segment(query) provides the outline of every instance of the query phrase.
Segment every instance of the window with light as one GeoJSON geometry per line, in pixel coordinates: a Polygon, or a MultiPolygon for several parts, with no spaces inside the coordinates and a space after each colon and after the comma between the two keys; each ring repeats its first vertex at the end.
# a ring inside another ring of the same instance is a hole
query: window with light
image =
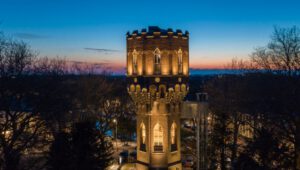
{"type": "Polygon", "coordinates": [[[178,54],[178,69],[179,73],[182,73],[183,71],[183,60],[182,51],[183,50],[179,49],[178,54]]]}
{"type": "Polygon", "coordinates": [[[154,138],[154,151],[157,152],[162,152],[163,150],[163,130],[162,126],[158,123],[154,126],[153,136],[154,138]]]}
{"type": "Polygon", "coordinates": [[[140,150],[142,151],[146,151],[146,128],[143,122],[140,127],[141,138],[140,143],[140,150]]]}
{"type": "Polygon", "coordinates": [[[171,151],[177,151],[177,140],[176,129],[177,127],[175,122],[173,122],[171,128],[171,135],[170,133],[171,140],[171,151]]]}
{"type": "Polygon", "coordinates": [[[137,55],[138,55],[135,49],[133,52],[133,61],[132,59],[133,65],[133,73],[136,74],[137,72],[137,55]]]}
{"type": "Polygon", "coordinates": [[[160,62],[161,64],[161,54],[159,49],[157,47],[154,52],[154,66],[155,74],[160,74],[161,67],[160,62]]]}

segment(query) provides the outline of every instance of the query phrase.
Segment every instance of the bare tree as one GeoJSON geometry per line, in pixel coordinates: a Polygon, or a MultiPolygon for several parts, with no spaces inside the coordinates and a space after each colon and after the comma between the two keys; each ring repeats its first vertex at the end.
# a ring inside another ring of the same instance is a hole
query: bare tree
{"type": "Polygon", "coordinates": [[[271,71],[275,71],[287,73],[288,75],[292,75],[299,74],[300,68],[300,30],[296,26],[289,28],[283,28],[275,27],[274,32],[271,37],[271,41],[267,47],[263,47],[257,48],[251,57],[252,62],[260,69],[265,69],[271,71]]]}
{"type": "Polygon", "coordinates": [[[32,63],[36,55],[32,51],[26,43],[5,39],[5,37],[1,37],[0,42],[0,117],[0,160],[1,164],[0,168],[3,169],[12,170],[19,169],[19,163],[23,155],[42,146],[39,146],[39,141],[43,140],[44,122],[39,118],[39,114],[35,107],[35,102],[38,101],[38,96],[35,92],[34,85],[28,77],[31,69],[32,63]]]}
{"type": "Polygon", "coordinates": [[[27,44],[23,42],[19,42],[5,39],[5,37],[0,37],[0,76],[3,77],[13,77],[25,74],[25,73],[30,71],[31,67],[31,64],[36,56],[36,55],[30,48],[27,44]]]}

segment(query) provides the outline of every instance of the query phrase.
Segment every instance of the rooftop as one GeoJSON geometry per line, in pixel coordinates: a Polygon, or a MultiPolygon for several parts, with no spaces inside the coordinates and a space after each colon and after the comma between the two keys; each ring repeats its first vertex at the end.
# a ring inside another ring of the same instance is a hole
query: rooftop
{"type": "Polygon", "coordinates": [[[140,30],[142,31],[136,30],[132,31],[132,33],[128,32],[127,31],[127,36],[132,37],[130,36],[137,35],[153,35],[155,33],[160,33],[160,35],[169,35],[167,34],[176,35],[180,35],[188,37],[189,33],[190,32],[186,31],[185,32],[184,34],[181,29],[176,29],[176,31],[172,31],[174,30],[172,28],[164,29],[161,28],[157,26],[149,26],[148,29],[144,28],[140,30]]]}

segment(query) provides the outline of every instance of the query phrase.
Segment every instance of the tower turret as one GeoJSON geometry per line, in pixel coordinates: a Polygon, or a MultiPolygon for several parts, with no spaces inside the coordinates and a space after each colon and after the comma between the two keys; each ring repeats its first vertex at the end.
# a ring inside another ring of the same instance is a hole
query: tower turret
{"type": "Polygon", "coordinates": [[[131,33],[127,33],[127,73],[128,91],[136,105],[137,109],[137,170],[150,169],[181,169],[180,140],[180,122],[181,104],[188,91],[189,63],[189,34],[186,30],[185,34],[180,30],[173,31],[172,29],[165,30],[155,26],[150,26],[147,30],[142,28],[141,32],[136,30],[131,33]]]}

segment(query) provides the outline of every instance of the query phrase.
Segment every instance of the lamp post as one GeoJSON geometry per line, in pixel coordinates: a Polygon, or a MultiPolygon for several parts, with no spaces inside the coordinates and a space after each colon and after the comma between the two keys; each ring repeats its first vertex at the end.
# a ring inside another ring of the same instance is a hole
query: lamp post
{"type": "Polygon", "coordinates": [[[115,126],[116,130],[115,128],[115,137],[116,149],[118,153],[118,149],[117,136],[117,126],[118,124],[117,119],[113,119],[113,121],[116,125],[115,126]]]}

